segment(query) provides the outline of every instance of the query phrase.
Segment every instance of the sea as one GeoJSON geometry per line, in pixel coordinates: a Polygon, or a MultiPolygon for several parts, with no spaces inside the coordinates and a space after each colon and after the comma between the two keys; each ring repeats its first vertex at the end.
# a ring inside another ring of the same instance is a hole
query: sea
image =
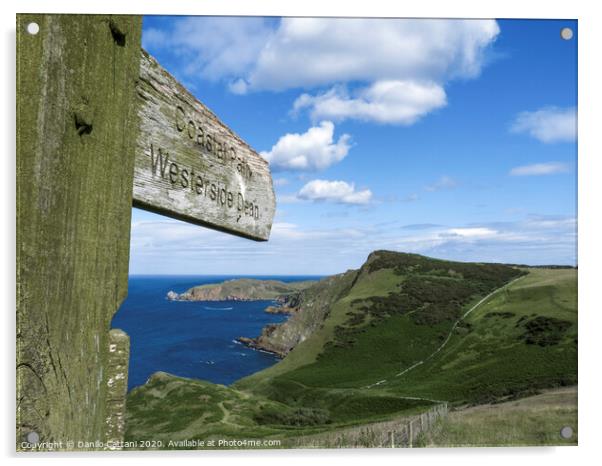
{"type": "Polygon", "coordinates": [[[239,379],[268,367],[278,362],[279,358],[272,354],[248,348],[236,341],[237,336],[255,337],[261,334],[262,328],[268,324],[284,322],[288,315],[270,314],[265,312],[266,307],[276,302],[268,300],[254,301],[187,302],[166,300],[166,296],[170,289],[180,294],[193,286],[216,283],[235,278],[249,278],[277,280],[288,282],[322,278],[314,276],[164,276],[130,275],[128,297],[112,319],[112,327],[124,330],[130,336],[130,357],[128,379],[128,390],[145,383],[154,372],[163,371],[178,376],[205,380],[215,383],[228,385],[239,379]]]}

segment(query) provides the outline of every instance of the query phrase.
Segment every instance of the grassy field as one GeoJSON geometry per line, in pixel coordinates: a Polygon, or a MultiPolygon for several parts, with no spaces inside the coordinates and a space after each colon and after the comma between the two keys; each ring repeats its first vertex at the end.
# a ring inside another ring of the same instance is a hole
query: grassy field
{"type": "Polygon", "coordinates": [[[560,389],[547,391],[539,395],[524,398],[519,400],[492,405],[484,405],[453,411],[433,429],[421,438],[421,446],[447,447],[470,446],[529,446],[552,445],[578,445],[577,419],[577,386],[560,389]],[[560,437],[560,429],[565,426],[570,426],[573,430],[573,436],[568,439],[560,437]]]}
{"type": "Polygon", "coordinates": [[[303,435],[310,435],[388,418],[393,413],[407,415],[418,414],[434,404],[429,402],[371,393],[366,395],[360,391],[309,390],[304,387],[286,387],[287,398],[279,401],[202,381],[176,377],[163,373],[156,373],[145,385],[132,390],[128,397],[125,437],[127,441],[143,440],[160,441],[167,447],[169,440],[176,441],[191,439],[277,439],[283,441],[303,435]]]}
{"type": "MultiPolygon", "coordinates": [[[[512,268],[499,265],[468,264],[434,260],[420,256],[382,252],[373,255],[358,273],[347,273],[320,285],[319,302],[329,296],[329,309],[314,308],[322,322],[314,322],[316,330],[277,364],[227,387],[160,374],[128,395],[127,438],[274,438],[285,439],[398,418],[425,411],[442,400],[456,407],[509,402],[532,395],[545,388],[577,385],[577,278],[575,269],[512,268]],[[484,302],[473,307],[492,292],[484,302]]],[[[497,422],[513,433],[512,443],[554,442],[554,434],[543,438],[534,427],[541,420],[545,432],[557,432],[567,413],[547,405],[533,405],[534,412],[529,411],[529,397],[525,403],[506,410],[497,422]]],[[[476,413],[459,421],[455,412],[433,443],[459,442],[463,431],[483,430],[483,437],[475,437],[475,446],[495,432],[479,426],[480,418],[484,424],[493,411],[463,410],[476,413]]]]}
{"type": "Polygon", "coordinates": [[[397,393],[442,399],[458,403],[482,403],[529,394],[533,389],[577,384],[577,303],[575,270],[530,269],[529,274],[494,296],[478,308],[465,319],[465,325],[457,329],[444,349],[434,358],[406,374],[392,379],[389,388],[397,393]],[[538,319],[551,325],[529,325],[538,319]]]}

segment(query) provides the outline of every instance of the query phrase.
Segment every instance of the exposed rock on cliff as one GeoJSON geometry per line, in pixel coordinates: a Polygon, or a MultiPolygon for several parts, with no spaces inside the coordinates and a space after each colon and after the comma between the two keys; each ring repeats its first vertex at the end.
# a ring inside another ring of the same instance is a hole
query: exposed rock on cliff
{"type": "Polygon", "coordinates": [[[296,345],[307,338],[322,325],[327,316],[332,305],[335,302],[349,290],[358,274],[358,270],[351,270],[345,273],[332,276],[321,280],[310,287],[281,299],[282,307],[282,312],[292,313],[288,320],[280,324],[271,324],[263,328],[261,335],[255,338],[239,337],[238,341],[250,347],[274,353],[282,357],[286,356],[296,345]]]}
{"type": "Polygon", "coordinates": [[[285,304],[288,302],[286,296],[308,287],[315,283],[314,281],[290,282],[285,282],[273,280],[266,280],[246,279],[229,280],[218,284],[202,285],[191,288],[185,292],[180,294],[173,291],[167,292],[167,299],[177,301],[225,301],[230,300],[239,301],[266,300],[277,299],[280,303],[285,304]]]}

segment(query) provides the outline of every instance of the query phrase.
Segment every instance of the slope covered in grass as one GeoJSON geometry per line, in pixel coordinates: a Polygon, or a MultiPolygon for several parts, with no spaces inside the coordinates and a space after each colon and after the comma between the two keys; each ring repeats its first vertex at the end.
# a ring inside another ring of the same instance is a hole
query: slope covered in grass
{"type": "Polygon", "coordinates": [[[196,436],[220,438],[289,438],[398,417],[422,411],[441,401],[457,406],[504,401],[533,394],[536,390],[562,385],[574,385],[577,381],[577,335],[576,270],[515,267],[493,264],[461,263],[432,259],[417,255],[377,251],[371,255],[361,269],[330,277],[301,292],[299,308],[294,317],[279,329],[279,337],[296,344],[280,363],[226,387],[164,375],[152,378],[149,383],[132,391],[128,398],[127,422],[129,438],[192,438],[196,436]]]}
{"type": "MultiPolygon", "coordinates": [[[[169,446],[170,441],[179,442],[191,439],[202,439],[206,442],[236,439],[275,439],[281,441],[301,435],[308,435],[382,419],[394,413],[407,415],[421,412],[434,404],[426,401],[402,398],[381,393],[366,393],[351,390],[339,391],[320,389],[311,389],[297,385],[287,387],[281,400],[270,399],[266,397],[203,381],[181,378],[164,373],[155,373],[144,386],[135,388],[128,396],[127,404],[125,440],[129,442],[151,441],[147,448],[178,448],[177,444],[169,446]]],[[[284,445],[275,443],[264,447],[276,447],[284,445]]],[[[206,448],[221,446],[215,443],[206,448]]]]}
{"type": "Polygon", "coordinates": [[[359,271],[350,290],[333,305],[321,328],[297,347],[279,364],[239,382],[236,387],[254,386],[257,392],[266,381],[270,386],[265,389],[271,394],[281,378],[314,387],[361,388],[391,377],[418,361],[423,360],[440,346],[462,314],[484,296],[523,274],[521,270],[497,264],[472,264],[438,260],[417,255],[378,251],[372,254],[359,271]]]}
{"type": "Polygon", "coordinates": [[[578,445],[577,387],[571,387],[546,391],[541,394],[514,401],[490,405],[482,405],[452,412],[431,431],[426,433],[421,439],[420,446],[452,447],[465,446],[529,446],[552,445],[578,445]],[[559,431],[566,426],[571,427],[574,434],[569,438],[563,438],[559,431]]]}
{"type": "Polygon", "coordinates": [[[540,388],[562,385],[572,385],[577,383],[577,317],[576,270],[566,269],[533,269],[528,269],[528,275],[520,279],[474,310],[455,331],[447,344],[437,356],[399,377],[392,378],[388,386],[392,391],[459,402],[481,403],[518,396],[540,388]]]}

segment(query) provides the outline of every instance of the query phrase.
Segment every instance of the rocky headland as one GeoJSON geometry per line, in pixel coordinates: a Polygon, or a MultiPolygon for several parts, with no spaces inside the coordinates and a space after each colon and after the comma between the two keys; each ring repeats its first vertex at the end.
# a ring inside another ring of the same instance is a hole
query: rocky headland
{"type": "Polygon", "coordinates": [[[167,294],[167,299],[174,301],[244,301],[267,300],[275,300],[282,304],[287,303],[287,296],[298,292],[312,285],[315,281],[285,282],[274,280],[245,279],[235,279],[216,284],[202,285],[193,287],[182,293],[177,293],[171,290],[167,294]]]}

